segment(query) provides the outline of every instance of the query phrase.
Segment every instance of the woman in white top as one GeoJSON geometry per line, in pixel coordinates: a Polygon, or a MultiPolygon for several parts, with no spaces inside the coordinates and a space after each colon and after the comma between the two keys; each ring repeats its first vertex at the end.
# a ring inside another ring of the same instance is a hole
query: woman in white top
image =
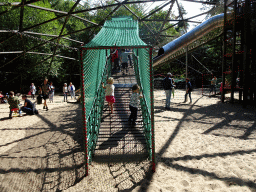
{"type": "Polygon", "coordinates": [[[35,96],[36,90],[36,86],[35,88],[34,83],[31,83],[30,90],[32,97],[33,101],[35,96]]]}
{"type": "Polygon", "coordinates": [[[111,110],[111,113],[113,113],[113,103],[115,103],[114,91],[115,87],[113,84],[114,83],[114,79],[111,77],[109,77],[107,81],[107,85],[105,87],[103,82],[102,85],[102,86],[105,90],[106,88],[106,92],[105,96],[106,100],[107,101],[109,106],[111,110]]]}
{"type": "Polygon", "coordinates": [[[70,91],[71,99],[74,98],[75,100],[75,87],[72,83],[71,81],[70,84],[68,87],[68,88],[69,93],[70,91]]]}
{"type": "Polygon", "coordinates": [[[67,83],[64,83],[63,90],[64,98],[64,102],[68,102],[67,101],[68,90],[67,83]]]}
{"type": "Polygon", "coordinates": [[[49,102],[52,102],[53,104],[53,100],[55,89],[55,87],[54,87],[52,82],[50,82],[49,89],[50,89],[49,92],[49,102]]]}

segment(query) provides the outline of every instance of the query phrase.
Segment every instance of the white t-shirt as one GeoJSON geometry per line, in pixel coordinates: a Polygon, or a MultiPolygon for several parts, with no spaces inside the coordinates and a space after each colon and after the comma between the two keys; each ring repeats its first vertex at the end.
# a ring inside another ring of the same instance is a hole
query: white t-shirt
{"type": "Polygon", "coordinates": [[[106,96],[114,96],[114,92],[115,86],[112,84],[107,84],[106,87],[106,96]]]}
{"type": "Polygon", "coordinates": [[[63,92],[68,92],[68,87],[67,86],[63,86],[63,92]]]}
{"type": "Polygon", "coordinates": [[[30,88],[31,94],[35,94],[36,90],[36,88],[33,84],[33,87],[31,84],[30,88]]]}
{"type": "Polygon", "coordinates": [[[140,97],[140,94],[135,92],[133,92],[130,99],[130,104],[129,105],[133,107],[136,107],[136,109],[139,105],[140,99],[139,101],[140,97]]]}

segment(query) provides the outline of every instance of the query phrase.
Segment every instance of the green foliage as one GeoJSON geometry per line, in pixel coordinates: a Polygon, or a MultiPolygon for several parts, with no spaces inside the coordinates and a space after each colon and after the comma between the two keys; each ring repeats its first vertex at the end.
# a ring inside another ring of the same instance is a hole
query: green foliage
{"type": "MultiPolygon", "coordinates": [[[[66,35],[65,38],[69,38],[81,42],[88,43],[100,30],[106,19],[111,19],[112,16],[130,16],[134,19],[143,18],[145,10],[143,4],[130,4],[120,7],[115,11],[116,6],[113,6],[89,12],[83,12],[75,15],[101,25],[97,27],[90,23],[73,16],[56,19],[56,17],[61,17],[63,13],[52,12],[27,6],[24,6],[24,13],[23,17],[22,28],[20,28],[20,19],[21,7],[11,5],[12,2],[21,2],[21,0],[2,0],[1,2],[9,3],[9,6],[0,6],[0,13],[8,11],[0,16],[0,30],[24,30],[39,33],[33,34],[1,33],[0,40],[0,46],[1,52],[25,51],[36,52],[36,54],[27,53],[23,55],[19,53],[11,54],[0,54],[0,62],[1,84],[6,84],[22,88],[24,84],[29,84],[32,82],[41,82],[46,75],[51,79],[57,78],[61,82],[71,80],[73,74],[80,74],[80,65],[77,61],[56,57],[53,60],[51,56],[56,48],[56,54],[63,56],[77,59],[79,55],[77,51],[55,45],[52,43],[58,43],[70,47],[79,47],[80,43],[61,38],[57,39],[53,36],[39,35],[41,34],[56,35],[66,35]],[[42,55],[37,53],[43,53],[49,55],[42,55]],[[63,29],[63,25],[66,21],[66,25],[63,29]],[[45,41],[51,41],[51,43],[45,43],[45,41]],[[87,28],[91,29],[82,30],[87,28]]],[[[157,39],[159,45],[167,43],[171,38],[160,36],[157,38],[157,34],[163,22],[145,22],[145,24],[140,22],[140,31],[141,37],[147,43],[153,45],[157,39]],[[150,33],[146,25],[150,27],[152,31],[150,33]]],[[[33,5],[50,9],[69,12],[76,2],[72,0],[45,0],[33,3],[33,5]]],[[[167,22],[163,28],[172,27],[160,34],[162,35],[177,36],[179,33],[167,22]]],[[[91,0],[84,0],[76,7],[74,11],[84,10],[90,8],[91,0]]],[[[165,19],[167,11],[158,11],[147,19],[165,19]]],[[[106,5],[117,4],[115,0],[104,1],[106,5]]],[[[174,15],[171,13],[168,19],[175,19],[174,15]]]]}

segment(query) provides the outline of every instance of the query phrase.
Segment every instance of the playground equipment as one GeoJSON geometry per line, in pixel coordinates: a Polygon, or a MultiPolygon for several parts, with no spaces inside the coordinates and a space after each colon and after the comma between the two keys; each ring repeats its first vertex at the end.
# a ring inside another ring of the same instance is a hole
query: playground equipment
{"type": "Polygon", "coordinates": [[[169,62],[174,59],[186,53],[186,49],[188,46],[188,51],[192,51],[192,50],[197,48],[210,41],[214,38],[218,36],[222,33],[222,30],[213,31],[216,29],[223,27],[224,23],[224,13],[220,14],[212,17],[192,30],[178,38],[173,41],[172,41],[160,48],[158,54],[153,60],[154,61],[153,65],[154,67],[164,62],[169,61],[169,62]]]}
{"type": "Polygon", "coordinates": [[[91,42],[81,48],[81,70],[83,94],[82,96],[83,100],[83,118],[84,126],[85,148],[86,174],[88,174],[88,165],[92,160],[99,132],[104,101],[104,97],[105,93],[101,85],[102,81],[105,85],[107,79],[111,74],[111,70],[110,49],[125,48],[133,48],[133,58],[135,69],[135,75],[137,82],[141,88],[143,94],[143,98],[141,101],[141,109],[143,118],[144,134],[146,139],[148,152],[149,152],[149,158],[152,162],[152,169],[155,169],[154,125],[153,90],[152,61],[152,48],[144,43],[138,36],[138,21],[134,21],[131,17],[117,17],[105,22],[104,26],[91,42]]]}
{"type": "Polygon", "coordinates": [[[247,0],[243,1],[238,1],[236,0],[229,3],[225,0],[224,7],[224,13],[213,17],[209,19],[189,32],[160,48],[157,56],[152,60],[154,61],[153,65],[154,67],[162,63],[169,62],[178,57],[200,46],[223,34],[223,53],[222,76],[222,83],[223,89],[221,92],[221,98],[223,103],[225,99],[225,93],[231,92],[231,102],[234,103],[234,92],[239,91],[239,101],[243,103],[245,107],[249,102],[254,104],[256,104],[255,94],[256,90],[255,88],[256,78],[256,62],[255,55],[256,45],[251,41],[256,35],[255,25],[256,13],[256,1],[251,1],[247,0]],[[225,86],[225,82],[229,84],[229,86],[225,86]]]}
{"type": "Polygon", "coordinates": [[[234,0],[232,3],[224,2],[224,27],[223,50],[222,79],[223,85],[222,98],[222,102],[224,102],[226,92],[231,92],[231,102],[234,103],[234,92],[237,91],[239,92],[239,102],[243,102],[244,106],[250,104],[256,105],[256,91],[255,87],[256,79],[256,56],[255,58],[256,50],[256,45],[253,40],[256,34],[255,26],[256,14],[256,0],[249,1],[249,0],[242,1],[234,0]],[[228,10],[232,10],[233,16],[232,20],[227,19],[227,14],[228,10]],[[225,86],[226,82],[231,86],[225,86]]]}

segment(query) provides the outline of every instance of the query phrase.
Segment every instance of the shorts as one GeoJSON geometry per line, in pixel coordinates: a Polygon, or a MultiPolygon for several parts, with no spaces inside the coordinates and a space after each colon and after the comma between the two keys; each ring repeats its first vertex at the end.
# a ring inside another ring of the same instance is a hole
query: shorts
{"type": "Polygon", "coordinates": [[[48,95],[43,95],[42,99],[43,98],[45,100],[49,98],[48,95]]]}
{"type": "Polygon", "coordinates": [[[106,96],[106,101],[108,102],[115,103],[115,97],[113,96],[106,96]]]}
{"type": "Polygon", "coordinates": [[[124,68],[124,69],[128,67],[128,63],[126,62],[124,63],[122,63],[122,68],[124,68]]]}

